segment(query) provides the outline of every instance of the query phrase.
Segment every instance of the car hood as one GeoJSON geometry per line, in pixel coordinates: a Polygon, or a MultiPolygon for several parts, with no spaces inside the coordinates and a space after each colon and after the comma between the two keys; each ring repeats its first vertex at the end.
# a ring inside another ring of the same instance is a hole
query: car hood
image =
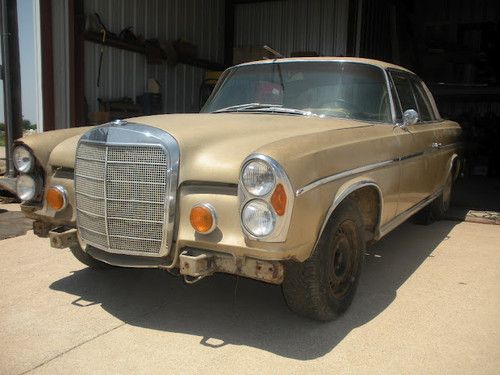
{"type": "MultiPolygon", "coordinates": [[[[286,115],[262,114],[224,113],[226,114],[183,114],[150,116],[127,119],[127,122],[152,126],[164,130],[170,134],[177,140],[180,150],[180,160],[179,183],[187,181],[204,181],[230,183],[238,183],[240,165],[246,157],[254,152],[258,152],[265,148],[265,153],[272,157],[272,144],[277,143],[282,150],[285,140],[292,140],[314,135],[316,139],[319,133],[328,132],[345,129],[370,126],[370,124],[350,120],[286,115]]],[[[70,133],[68,137],[55,146],[50,154],[49,164],[53,166],[73,168],[77,143],[80,138],[89,128],[80,128],[79,134],[75,135],[70,133]]],[[[30,138],[29,146],[36,152],[37,146],[36,137],[30,138]]]]}

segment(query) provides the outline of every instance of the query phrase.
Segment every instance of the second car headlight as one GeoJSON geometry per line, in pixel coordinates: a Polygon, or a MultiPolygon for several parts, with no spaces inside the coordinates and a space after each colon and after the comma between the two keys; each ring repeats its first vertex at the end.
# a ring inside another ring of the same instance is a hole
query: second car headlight
{"type": "Polygon", "coordinates": [[[264,201],[259,199],[255,199],[248,202],[243,208],[241,216],[242,222],[246,230],[254,236],[257,237],[264,237],[270,234],[274,230],[275,224],[275,216],[270,206],[264,201]]]}
{"type": "Polygon", "coordinates": [[[32,170],[34,163],[34,158],[30,151],[26,147],[22,146],[17,146],[13,152],[13,162],[15,167],[19,172],[26,173],[30,172],[32,170]]]}
{"type": "Polygon", "coordinates": [[[26,175],[22,175],[18,177],[16,187],[18,197],[23,201],[28,201],[34,198],[37,190],[36,183],[33,177],[26,175]]]}
{"type": "Polygon", "coordinates": [[[242,172],[242,183],[246,190],[252,195],[261,197],[271,192],[275,184],[275,176],[270,165],[264,161],[260,160],[251,160],[244,168],[242,172]]]}

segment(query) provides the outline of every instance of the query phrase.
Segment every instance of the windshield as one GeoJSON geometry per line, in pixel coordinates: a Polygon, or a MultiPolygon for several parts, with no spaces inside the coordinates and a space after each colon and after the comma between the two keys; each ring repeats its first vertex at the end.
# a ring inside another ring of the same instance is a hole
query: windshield
{"type": "Polygon", "coordinates": [[[344,62],[277,62],[270,63],[245,65],[228,70],[202,110],[202,112],[269,112],[301,115],[308,114],[358,119],[367,121],[390,122],[391,116],[388,93],[383,72],[380,68],[367,64],[344,62]]]}

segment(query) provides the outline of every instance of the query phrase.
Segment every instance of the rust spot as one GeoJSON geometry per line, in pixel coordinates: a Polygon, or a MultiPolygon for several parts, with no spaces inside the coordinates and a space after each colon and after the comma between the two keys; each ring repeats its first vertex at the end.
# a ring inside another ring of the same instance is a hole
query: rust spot
{"type": "Polygon", "coordinates": [[[278,279],[278,267],[273,267],[269,270],[271,271],[272,269],[272,278],[274,279],[278,279]]]}

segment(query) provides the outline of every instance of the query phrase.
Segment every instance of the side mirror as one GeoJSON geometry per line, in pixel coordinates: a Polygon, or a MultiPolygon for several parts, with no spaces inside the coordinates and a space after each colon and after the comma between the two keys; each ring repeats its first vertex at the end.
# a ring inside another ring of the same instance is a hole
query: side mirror
{"type": "Polygon", "coordinates": [[[407,126],[412,125],[418,122],[419,118],[418,112],[413,109],[407,109],[403,114],[403,126],[407,126]]]}

